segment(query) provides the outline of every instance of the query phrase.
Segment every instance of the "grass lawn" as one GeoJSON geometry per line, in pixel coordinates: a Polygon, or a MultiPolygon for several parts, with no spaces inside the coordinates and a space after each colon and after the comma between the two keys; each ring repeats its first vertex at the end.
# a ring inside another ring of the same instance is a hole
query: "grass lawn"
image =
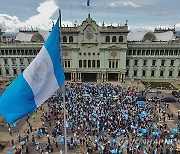
{"type": "Polygon", "coordinates": [[[154,89],[169,90],[176,90],[178,89],[171,84],[172,83],[166,82],[143,82],[143,84],[144,84],[146,88],[150,87],[154,89]]]}

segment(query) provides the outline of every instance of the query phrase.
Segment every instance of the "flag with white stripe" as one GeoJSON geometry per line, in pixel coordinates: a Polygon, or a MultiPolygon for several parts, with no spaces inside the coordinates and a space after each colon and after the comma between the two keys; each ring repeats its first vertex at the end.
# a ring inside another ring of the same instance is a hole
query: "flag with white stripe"
{"type": "Polygon", "coordinates": [[[27,115],[31,113],[35,110],[45,101],[50,97],[58,90],[65,80],[64,73],[63,69],[61,65],[60,47],[59,24],[59,19],[58,19],[47,40],[35,58],[25,70],[10,84],[0,98],[0,113],[6,120],[9,124],[13,124],[14,122],[27,115]]]}

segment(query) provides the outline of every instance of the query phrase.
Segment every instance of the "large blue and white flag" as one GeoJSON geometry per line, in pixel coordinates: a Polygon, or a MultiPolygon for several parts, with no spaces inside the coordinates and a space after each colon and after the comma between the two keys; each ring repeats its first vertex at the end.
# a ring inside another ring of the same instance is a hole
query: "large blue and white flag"
{"type": "Polygon", "coordinates": [[[63,70],[61,65],[60,52],[59,19],[58,19],[54,27],[47,40],[35,58],[30,64],[11,84],[5,91],[0,98],[0,113],[6,120],[9,124],[13,124],[14,122],[27,115],[31,113],[35,110],[45,101],[54,94],[63,83],[65,79],[63,70]]]}

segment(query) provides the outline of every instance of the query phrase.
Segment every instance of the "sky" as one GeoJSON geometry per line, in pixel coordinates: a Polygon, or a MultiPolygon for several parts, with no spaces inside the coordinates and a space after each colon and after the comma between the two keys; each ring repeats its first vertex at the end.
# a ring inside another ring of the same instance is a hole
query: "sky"
{"type": "Polygon", "coordinates": [[[96,21],[97,24],[102,25],[103,21],[107,25],[118,25],[116,24],[124,25],[127,19],[129,28],[132,31],[144,31],[152,30],[158,27],[166,28],[175,26],[177,30],[180,30],[180,0],[90,0],[90,7],[87,6],[87,0],[0,0],[0,28],[5,32],[18,32],[19,29],[33,29],[44,30],[46,31],[51,29],[53,20],[55,22],[58,17],[58,9],[61,9],[62,22],[62,26],[72,26],[76,21],[78,25],[87,18],[89,12],[90,12],[92,19],[96,21]]]}

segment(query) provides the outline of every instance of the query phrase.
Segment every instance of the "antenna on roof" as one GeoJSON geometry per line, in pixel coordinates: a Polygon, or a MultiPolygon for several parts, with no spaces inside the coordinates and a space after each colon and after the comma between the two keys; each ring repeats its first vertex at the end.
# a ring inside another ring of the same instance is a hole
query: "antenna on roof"
{"type": "Polygon", "coordinates": [[[104,20],[102,26],[103,28],[105,25],[104,20]]]}
{"type": "Polygon", "coordinates": [[[76,28],[77,24],[77,21],[75,19],[75,23],[74,25],[76,28]]]}
{"type": "Polygon", "coordinates": [[[128,25],[128,20],[126,18],[126,22],[125,25],[128,25]]]}

